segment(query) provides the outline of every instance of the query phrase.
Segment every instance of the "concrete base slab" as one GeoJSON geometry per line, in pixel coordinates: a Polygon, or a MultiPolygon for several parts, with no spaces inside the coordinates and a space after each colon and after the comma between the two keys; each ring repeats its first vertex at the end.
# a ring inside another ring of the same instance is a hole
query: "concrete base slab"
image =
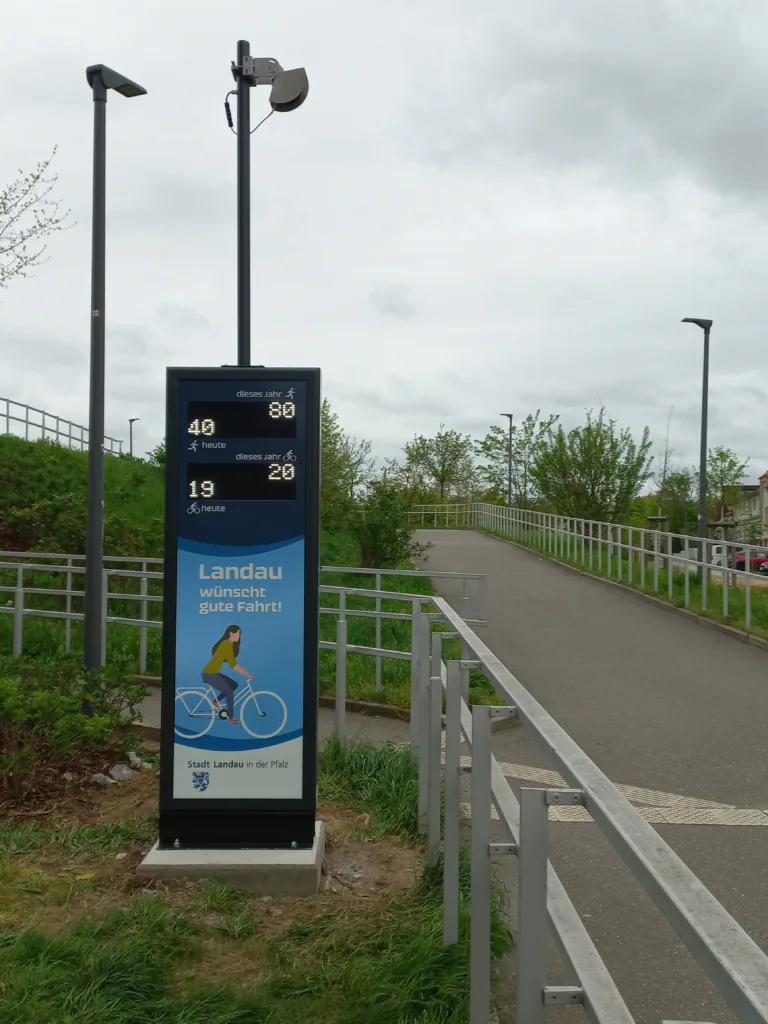
{"type": "Polygon", "coordinates": [[[310,896],[318,894],[325,846],[325,822],[316,821],[313,847],[308,850],[159,850],[157,842],[136,869],[137,876],[168,880],[198,880],[206,878],[228,883],[260,895],[310,896]]]}

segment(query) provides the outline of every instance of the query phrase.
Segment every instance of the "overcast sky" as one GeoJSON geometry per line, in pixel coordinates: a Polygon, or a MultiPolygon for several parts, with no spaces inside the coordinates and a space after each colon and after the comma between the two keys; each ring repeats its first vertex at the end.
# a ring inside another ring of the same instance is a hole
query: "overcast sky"
{"type": "MultiPolygon", "coordinates": [[[[662,444],[671,406],[674,459],[687,465],[698,460],[702,335],[681,316],[713,317],[709,444],[729,445],[751,460],[751,477],[767,470],[768,192],[768,10],[757,0],[648,0],[630,4],[607,0],[487,0],[482,4],[445,0],[299,0],[269,5],[191,0],[183,5],[41,0],[15,8],[13,28],[0,39],[0,186],[58,146],[59,195],[76,225],[50,240],[48,263],[0,294],[0,394],[87,424],[90,270],[92,102],[83,69],[101,61],[145,85],[149,95],[128,101],[111,93],[108,105],[107,282],[107,433],[126,438],[128,416],[138,416],[137,449],[146,451],[164,435],[164,366],[236,362],[236,143],[222,111],[238,37],[250,39],[253,53],[309,70],[310,98],[297,112],[272,117],[252,138],[253,362],[271,365],[320,365],[325,391],[350,433],[371,438],[378,456],[394,455],[415,432],[435,432],[441,422],[480,437],[503,411],[557,413],[570,426],[603,402],[612,417],[638,431],[646,424],[662,444]]],[[[267,88],[252,95],[253,120],[267,112],[267,88]]]]}

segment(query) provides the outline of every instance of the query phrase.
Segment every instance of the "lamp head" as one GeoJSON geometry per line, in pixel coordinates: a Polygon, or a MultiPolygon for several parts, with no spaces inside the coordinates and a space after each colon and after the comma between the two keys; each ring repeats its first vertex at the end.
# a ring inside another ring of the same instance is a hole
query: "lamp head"
{"type": "Polygon", "coordinates": [[[704,330],[709,330],[713,324],[713,319],[693,318],[686,317],[680,322],[692,323],[697,325],[704,330]]]}
{"type": "Polygon", "coordinates": [[[306,99],[308,92],[308,78],[304,68],[299,68],[286,71],[280,71],[275,75],[270,95],[270,104],[275,112],[287,112],[297,109],[306,99]]]}
{"type": "Polygon", "coordinates": [[[146,89],[129,79],[104,65],[100,64],[86,67],[86,75],[89,86],[93,89],[98,79],[105,89],[111,89],[128,98],[142,95],[146,95],[146,89]]]}

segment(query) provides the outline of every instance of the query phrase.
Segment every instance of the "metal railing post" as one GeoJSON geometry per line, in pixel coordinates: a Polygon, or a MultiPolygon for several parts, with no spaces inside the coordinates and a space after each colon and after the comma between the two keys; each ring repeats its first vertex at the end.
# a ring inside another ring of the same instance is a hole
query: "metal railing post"
{"type": "Polygon", "coordinates": [[[339,615],[337,620],[336,641],[335,712],[335,737],[342,746],[346,741],[346,685],[347,649],[346,594],[342,591],[339,595],[339,615]]]}
{"type": "Polygon", "coordinates": [[[412,756],[417,756],[419,747],[419,729],[418,725],[420,672],[421,656],[421,627],[422,613],[420,600],[414,600],[412,604],[411,629],[411,665],[410,708],[410,745],[412,756]]]}
{"type": "Polygon", "coordinates": [[[641,529],[640,533],[641,535],[641,543],[640,541],[641,551],[640,576],[641,576],[640,585],[644,590],[645,584],[645,573],[647,554],[645,530],[641,529]]]}
{"type": "Polygon", "coordinates": [[[458,942],[459,932],[460,819],[460,766],[461,670],[459,662],[449,661],[446,666],[445,782],[443,885],[443,946],[449,946],[458,942]]]}
{"type": "Polygon", "coordinates": [[[109,589],[109,570],[103,570],[102,594],[101,657],[100,663],[102,667],[106,664],[107,652],[107,625],[108,611],[109,589]]]}
{"type": "Polygon", "coordinates": [[[24,603],[23,580],[23,566],[17,568],[16,590],[14,596],[13,652],[15,658],[21,657],[23,648],[23,625],[24,603]]]}
{"type": "Polygon", "coordinates": [[[491,860],[490,856],[491,824],[491,713],[490,707],[475,705],[472,710],[471,833],[470,970],[470,1024],[487,1024],[490,1018],[491,922],[491,860]]]}
{"type": "MultiPolygon", "coordinates": [[[[71,614],[72,606],[71,589],[72,591],[72,574],[69,570],[65,576],[67,593],[65,603],[65,608],[67,615],[71,614]]],[[[68,616],[65,622],[65,651],[69,652],[71,648],[71,620],[68,616]]],[[[67,565],[68,569],[72,568],[72,558],[67,558],[67,565]]]]}
{"type": "MultiPolygon", "coordinates": [[[[469,707],[469,696],[470,674],[470,669],[463,665],[460,670],[460,690],[461,700],[469,707]]],[[[462,645],[462,660],[470,660],[471,656],[469,652],[464,650],[464,645],[462,645]]]]}
{"type": "Polygon", "coordinates": [[[610,557],[613,553],[613,527],[609,524],[608,527],[607,559],[608,559],[605,573],[610,581],[610,557]]]}
{"type": "Polygon", "coordinates": [[[654,530],[654,591],[659,592],[659,565],[660,561],[659,552],[659,532],[654,530]]]}
{"type": "Polygon", "coordinates": [[[633,527],[629,526],[628,529],[628,581],[630,585],[632,585],[633,579],[633,556],[634,552],[633,545],[633,527]]]}
{"type": "Polygon", "coordinates": [[[616,530],[617,532],[617,549],[616,553],[617,561],[617,579],[620,583],[622,580],[622,552],[623,530],[621,526],[617,524],[616,530]]]}
{"type": "Polygon", "coordinates": [[[429,702],[428,719],[429,749],[427,815],[428,813],[427,832],[428,864],[435,865],[439,857],[441,833],[441,795],[442,785],[441,746],[442,724],[442,675],[441,670],[442,656],[442,633],[434,632],[431,638],[432,647],[428,697],[429,702]]]}
{"type": "MultiPolygon", "coordinates": [[[[382,688],[382,660],[380,655],[376,655],[375,660],[375,688],[376,692],[380,692],[382,688]]],[[[375,622],[375,647],[381,649],[381,615],[377,613],[375,622]]],[[[375,583],[377,592],[382,589],[381,585],[382,581],[381,573],[377,572],[375,576],[375,583]]],[[[381,598],[377,597],[375,601],[376,612],[380,614],[382,606],[381,598]]]]}
{"type": "Polygon", "coordinates": [[[603,535],[602,526],[600,522],[596,523],[598,530],[598,572],[602,575],[602,563],[603,541],[603,535]]]}
{"type": "Polygon", "coordinates": [[[672,561],[673,549],[672,535],[668,533],[667,540],[667,548],[668,592],[668,597],[671,602],[673,596],[673,565],[672,561]]]}
{"type": "Polygon", "coordinates": [[[690,604],[690,567],[687,560],[688,559],[689,551],[686,540],[685,554],[686,560],[683,564],[685,574],[684,585],[684,604],[687,609],[690,604]]]}
{"type": "Polygon", "coordinates": [[[518,910],[516,1016],[517,1024],[544,1024],[545,1018],[544,990],[546,977],[547,923],[547,846],[548,814],[547,791],[543,789],[520,788],[520,826],[518,856],[518,910]]]}
{"type": "Polygon", "coordinates": [[[418,752],[419,833],[427,833],[428,813],[429,753],[429,696],[431,623],[428,615],[422,615],[421,621],[420,672],[418,699],[418,729],[419,733],[418,752]]]}
{"type": "MultiPolygon", "coordinates": [[[[147,668],[147,626],[141,626],[139,640],[139,659],[140,673],[145,675],[147,668]]],[[[140,593],[144,596],[148,595],[148,581],[147,577],[142,577],[140,581],[140,593]]],[[[148,616],[148,602],[145,600],[140,603],[142,620],[146,621],[148,616]]],[[[142,564],[142,572],[147,572],[147,564],[145,560],[142,564]]]]}
{"type": "MultiPolygon", "coordinates": [[[[749,629],[751,626],[751,573],[748,567],[745,582],[745,628],[749,629]]],[[[747,549],[745,560],[745,567],[750,565],[750,553],[747,549]]]]}

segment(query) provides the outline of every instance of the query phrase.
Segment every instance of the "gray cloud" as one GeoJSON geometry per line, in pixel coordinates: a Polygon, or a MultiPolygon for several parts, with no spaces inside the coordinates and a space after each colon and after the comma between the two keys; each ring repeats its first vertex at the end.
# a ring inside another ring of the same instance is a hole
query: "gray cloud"
{"type": "Polygon", "coordinates": [[[647,0],[641,5],[612,4],[599,0],[564,6],[559,0],[538,0],[535,14],[516,9],[479,43],[468,70],[456,132],[426,133],[435,157],[445,163],[497,159],[523,160],[553,168],[590,168],[615,180],[638,183],[690,174],[709,188],[739,197],[765,198],[768,178],[768,139],[755,128],[768,120],[768,76],[762,48],[756,42],[766,27],[760,4],[709,3],[705,18],[698,6],[647,0]]]}
{"type": "Polygon", "coordinates": [[[163,323],[181,330],[200,331],[206,334],[211,334],[213,330],[212,325],[209,319],[190,305],[179,306],[171,304],[163,304],[157,308],[158,319],[163,323]]]}
{"type": "Polygon", "coordinates": [[[397,319],[409,320],[417,315],[418,310],[410,295],[410,290],[405,285],[390,283],[378,283],[371,288],[370,299],[375,309],[383,316],[388,316],[397,319]]]}

